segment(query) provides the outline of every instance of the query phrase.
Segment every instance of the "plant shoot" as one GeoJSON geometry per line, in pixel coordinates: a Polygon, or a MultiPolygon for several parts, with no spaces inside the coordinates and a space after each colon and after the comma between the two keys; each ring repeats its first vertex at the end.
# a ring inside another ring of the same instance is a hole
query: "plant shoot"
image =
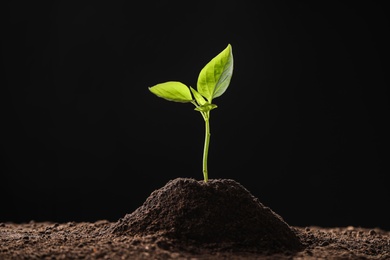
{"type": "Polygon", "coordinates": [[[200,112],[205,122],[205,135],[203,155],[203,164],[202,162],[204,182],[208,182],[208,155],[210,139],[210,110],[217,108],[217,105],[213,104],[213,99],[222,95],[229,86],[233,72],[233,59],[232,48],[229,43],[228,46],[203,67],[198,77],[196,91],[195,89],[177,81],[170,81],[149,87],[149,90],[158,97],[171,101],[185,103],[191,103],[195,106],[195,110],[200,112]]]}

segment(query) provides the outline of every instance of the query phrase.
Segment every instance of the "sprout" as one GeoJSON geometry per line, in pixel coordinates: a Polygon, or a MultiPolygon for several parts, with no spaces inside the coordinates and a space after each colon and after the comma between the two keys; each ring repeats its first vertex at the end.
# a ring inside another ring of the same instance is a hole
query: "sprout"
{"type": "Polygon", "coordinates": [[[211,60],[200,72],[197,83],[197,90],[182,83],[177,81],[170,81],[149,87],[149,90],[158,97],[171,101],[185,103],[191,103],[195,105],[195,110],[200,112],[205,122],[205,137],[203,155],[203,170],[204,182],[208,182],[208,170],[207,166],[209,145],[210,141],[210,125],[209,121],[210,117],[210,111],[218,106],[212,103],[213,99],[222,95],[229,86],[233,71],[233,59],[232,48],[229,43],[226,48],[211,60]]]}

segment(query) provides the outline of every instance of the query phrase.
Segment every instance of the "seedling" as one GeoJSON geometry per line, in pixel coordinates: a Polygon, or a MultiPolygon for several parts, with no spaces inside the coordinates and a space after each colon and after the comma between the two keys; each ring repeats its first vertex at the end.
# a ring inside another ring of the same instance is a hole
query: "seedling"
{"type": "Polygon", "coordinates": [[[229,86],[233,71],[233,59],[232,48],[229,43],[226,48],[211,60],[200,72],[197,83],[197,90],[182,83],[177,81],[170,81],[149,87],[149,90],[158,97],[171,101],[185,103],[191,103],[195,105],[195,110],[200,112],[205,122],[205,135],[203,155],[203,170],[204,182],[208,182],[208,167],[207,167],[210,138],[210,111],[218,106],[212,103],[213,99],[222,95],[229,86]]]}

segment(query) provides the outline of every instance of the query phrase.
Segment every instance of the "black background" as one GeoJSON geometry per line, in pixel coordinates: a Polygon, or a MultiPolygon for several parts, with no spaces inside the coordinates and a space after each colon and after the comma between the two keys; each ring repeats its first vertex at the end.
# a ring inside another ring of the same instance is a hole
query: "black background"
{"type": "Polygon", "coordinates": [[[149,86],[175,79],[195,88],[198,74],[202,67],[230,43],[233,49],[234,71],[231,83],[225,94],[213,101],[219,106],[211,112],[211,138],[209,158],[209,178],[230,178],[236,180],[292,225],[346,226],[350,225],[390,229],[389,198],[389,138],[388,47],[389,19],[385,7],[373,1],[349,4],[339,1],[263,1],[151,1],[135,4],[130,1],[88,1],[82,2],[56,1],[52,3],[11,1],[6,4],[2,35],[2,55],[3,71],[1,137],[2,159],[0,221],[24,222],[34,221],[93,221],[101,219],[116,220],[139,207],[152,191],[163,186],[171,179],[179,177],[203,178],[201,165],[204,133],[204,120],[191,104],[174,103],[156,97],[147,90],[149,86]]]}

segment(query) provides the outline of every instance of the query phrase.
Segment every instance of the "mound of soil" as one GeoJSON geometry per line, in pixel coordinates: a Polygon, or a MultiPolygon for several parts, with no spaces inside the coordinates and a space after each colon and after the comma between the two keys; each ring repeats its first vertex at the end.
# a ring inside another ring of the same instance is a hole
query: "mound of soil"
{"type": "Polygon", "coordinates": [[[178,178],[168,182],[164,187],[153,192],[142,206],[118,221],[113,227],[112,232],[119,235],[156,235],[166,237],[175,242],[168,247],[179,247],[184,249],[195,244],[210,248],[223,246],[229,248],[254,250],[266,253],[284,252],[288,250],[297,251],[303,248],[299,238],[284,220],[269,208],[265,206],[246,189],[240,184],[233,180],[227,179],[217,179],[206,182],[185,178],[178,178]]]}
{"type": "Polygon", "coordinates": [[[390,259],[390,231],[357,227],[346,227],[324,228],[314,226],[308,227],[291,227],[278,215],[264,205],[239,183],[227,179],[211,180],[207,183],[191,179],[179,178],[170,181],[163,187],[153,192],[139,208],[115,222],[111,222],[103,220],[92,223],[84,222],[54,223],[50,222],[8,223],[0,223],[0,259],[178,259],[278,259],[282,260],[293,259],[390,259]]]}

